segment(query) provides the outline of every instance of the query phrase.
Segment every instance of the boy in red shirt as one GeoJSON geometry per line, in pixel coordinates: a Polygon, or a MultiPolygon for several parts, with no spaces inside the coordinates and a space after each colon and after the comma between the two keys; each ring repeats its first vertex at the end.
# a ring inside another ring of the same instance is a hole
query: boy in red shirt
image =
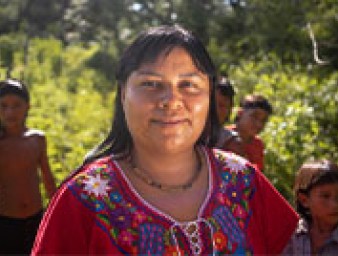
{"type": "Polygon", "coordinates": [[[241,100],[239,109],[236,116],[234,125],[227,127],[237,132],[241,138],[244,148],[245,156],[249,161],[257,166],[259,170],[264,171],[264,143],[258,135],[264,128],[269,118],[272,113],[272,107],[266,98],[260,95],[251,94],[253,95],[248,95],[241,100]]]}

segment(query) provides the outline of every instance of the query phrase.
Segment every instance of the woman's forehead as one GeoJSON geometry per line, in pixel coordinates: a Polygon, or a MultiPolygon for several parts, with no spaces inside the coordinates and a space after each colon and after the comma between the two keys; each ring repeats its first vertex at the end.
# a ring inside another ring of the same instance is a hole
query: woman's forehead
{"type": "Polygon", "coordinates": [[[204,79],[208,75],[203,72],[196,66],[189,53],[185,49],[181,48],[173,48],[169,53],[160,55],[153,61],[148,61],[141,64],[133,73],[140,75],[146,75],[161,76],[163,71],[168,71],[175,72],[179,74],[188,78],[195,78],[193,77],[204,79]]]}

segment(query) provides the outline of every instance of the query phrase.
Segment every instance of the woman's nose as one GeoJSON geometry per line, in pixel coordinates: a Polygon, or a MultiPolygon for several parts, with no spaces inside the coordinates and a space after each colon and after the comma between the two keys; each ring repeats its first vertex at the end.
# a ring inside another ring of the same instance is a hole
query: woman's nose
{"type": "Polygon", "coordinates": [[[181,108],[183,105],[183,100],[182,96],[179,91],[171,86],[168,86],[168,87],[164,89],[162,93],[160,98],[159,105],[161,109],[171,110],[175,110],[181,108]]]}

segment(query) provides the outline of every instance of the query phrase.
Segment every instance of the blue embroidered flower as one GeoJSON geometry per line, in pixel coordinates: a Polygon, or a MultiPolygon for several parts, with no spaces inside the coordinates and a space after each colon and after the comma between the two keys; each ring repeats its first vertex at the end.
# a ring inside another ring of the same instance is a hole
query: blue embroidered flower
{"type": "Polygon", "coordinates": [[[226,183],[228,183],[230,180],[231,182],[232,176],[230,172],[222,172],[221,174],[222,180],[226,183]]]}
{"type": "Polygon", "coordinates": [[[100,210],[104,209],[105,205],[103,201],[98,201],[98,199],[95,203],[95,207],[97,211],[102,211],[100,210]]]}
{"type": "Polygon", "coordinates": [[[251,182],[251,178],[250,175],[243,175],[243,182],[247,188],[249,186],[251,182]]]}
{"type": "Polygon", "coordinates": [[[113,191],[115,192],[110,193],[110,200],[117,203],[121,202],[122,198],[122,197],[119,192],[113,191]]]}

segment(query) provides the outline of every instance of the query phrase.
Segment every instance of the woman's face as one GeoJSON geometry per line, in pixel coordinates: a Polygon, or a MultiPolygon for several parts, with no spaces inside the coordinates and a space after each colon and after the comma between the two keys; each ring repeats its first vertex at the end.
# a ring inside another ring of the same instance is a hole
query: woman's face
{"type": "Polygon", "coordinates": [[[131,134],[136,148],[143,148],[157,152],[162,151],[171,152],[178,151],[193,147],[200,136],[204,128],[207,119],[209,107],[209,91],[210,89],[208,76],[197,69],[188,53],[183,48],[175,47],[168,55],[160,55],[158,59],[153,63],[146,63],[140,66],[140,68],[131,73],[122,92],[122,102],[125,114],[126,121],[131,134]]]}

